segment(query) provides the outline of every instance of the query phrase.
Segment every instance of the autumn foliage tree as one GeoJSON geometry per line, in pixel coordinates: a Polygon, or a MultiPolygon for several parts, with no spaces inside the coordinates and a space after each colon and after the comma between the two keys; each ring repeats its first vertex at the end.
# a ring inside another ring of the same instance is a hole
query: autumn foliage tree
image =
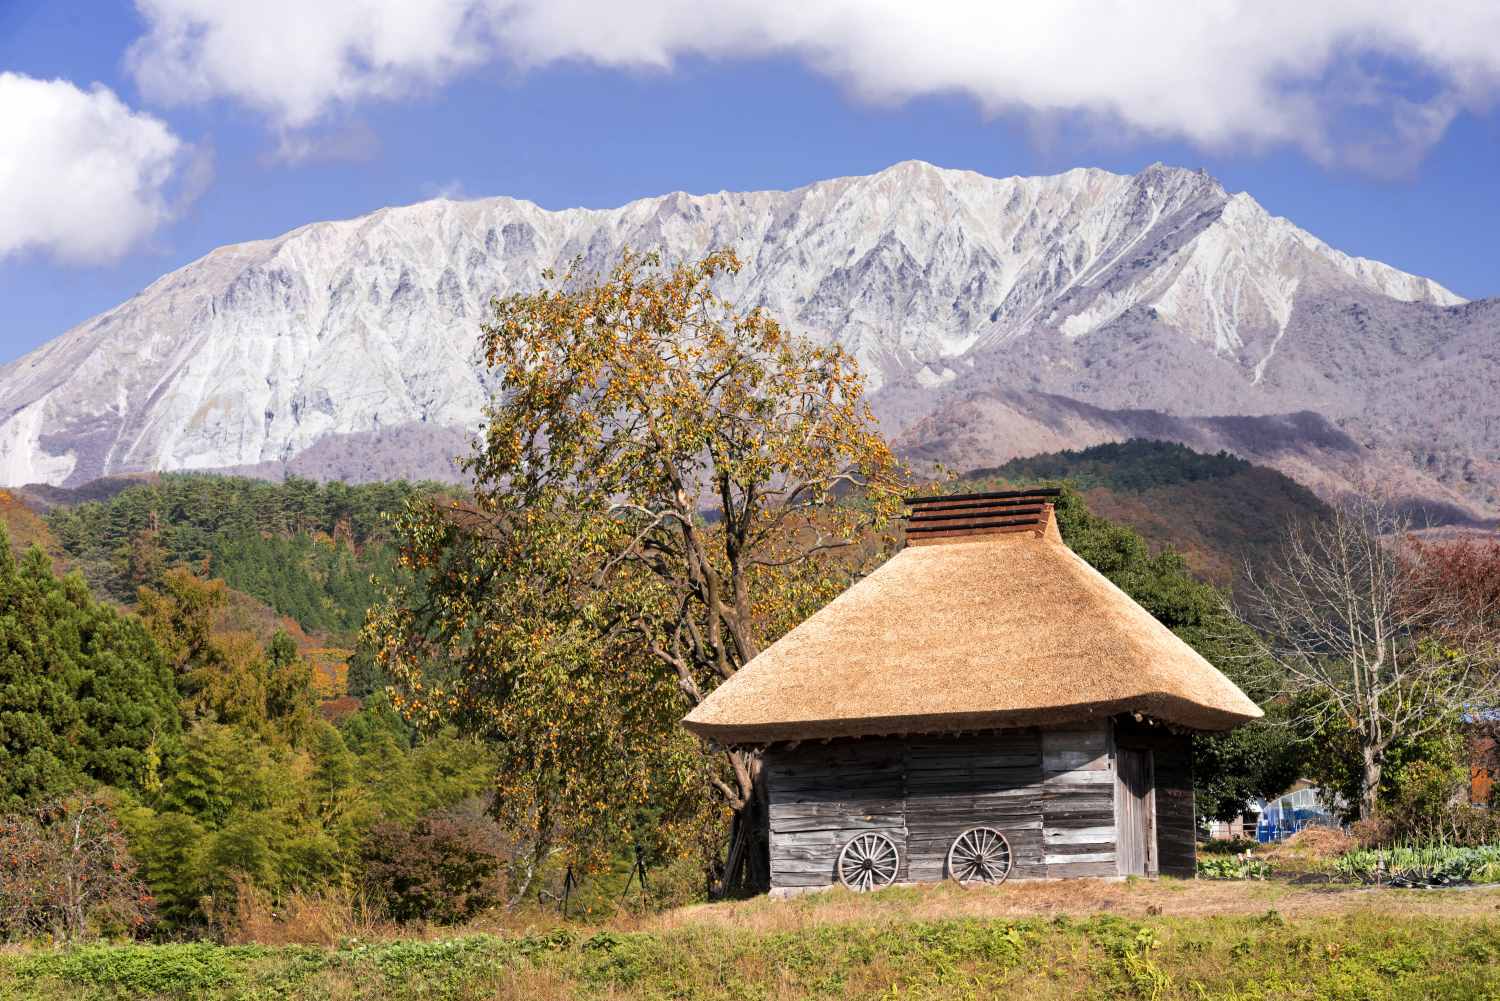
{"type": "Polygon", "coordinates": [[[1281,688],[1298,705],[1300,727],[1322,741],[1349,741],[1358,751],[1359,818],[1369,820],[1376,814],[1383,773],[1397,742],[1412,743],[1450,724],[1464,709],[1488,704],[1500,690],[1500,679],[1493,667],[1494,640],[1487,626],[1486,578],[1481,572],[1462,579],[1412,540],[1410,520],[1379,498],[1350,498],[1319,522],[1291,526],[1279,557],[1265,574],[1254,575],[1248,588],[1247,614],[1266,639],[1265,652],[1281,688]]]}
{"type": "Polygon", "coordinates": [[[1476,625],[1492,639],[1500,639],[1500,537],[1492,534],[1485,536],[1468,535],[1440,541],[1409,540],[1408,545],[1409,558],[1413,560],[1415,577],[1423,588],[1448,591],[1464,610],[1467,620],[1476,625]]]}
{"type": "Polygon", "coordinates": [[[475,480],[475,503],[445,508],[410,505],[398,532],[414,584],[393,588],[369,621],[366,635],[412,716],[479,725],[534,765],[508,796],[562,831],[609,818],[662,816],[673,804],[657,794],[696,784],[734,814],[729,870],[748,858],[758,799],[758,759],[745,751],[726,751],[711,759],[685,739],[675,722],[782,632],[841,589],[878,548],[869,541],[897,509],[900,472],[865,403],[858,367],[844,351],[799,340],[762,309],[738,310],[714,292],[713,283],[741,266],[732,252],[718,252],[697,262],[665,268],[655,256],[627,254],[603,281],[548,274],[544,290],[498,299],[481,338],[485,362],[498,373],[502,393],[468,467],[475,480]]]}
{"type": "Polygon", "coordinates": [[[133,934],[142,929],[152,917],[153,902],[129,852],[125,838],[105,799],[90,794],[74,794],[41,803],[28,810],[0,816],[0,940],[45,935],[70,942],[97,933],[133,934]]]}
{"type": "Polygon", "coordinates": [[[171,663],[182,698],[182,710],[189,719],[207,719],[276,737],[299,739],[311,726],[314,704],[311,664],[299,654],[294,640],[280,630],[263,646],[254,634],[241,630],[218,630],[215,623],[228,601],[228,590],[222,580],[201,578],[188,567],[178,566],[163,573],[159,588],[142,586],[138,592],[138,611],[152,637],[171,663]]]}

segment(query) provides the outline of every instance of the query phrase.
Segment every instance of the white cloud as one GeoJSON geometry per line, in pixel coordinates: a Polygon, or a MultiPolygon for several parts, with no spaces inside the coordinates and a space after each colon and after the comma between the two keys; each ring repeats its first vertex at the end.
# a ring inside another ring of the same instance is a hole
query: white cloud
{"type": "Polygon", "coordinates": [[[374,159],[380,151],[379,137],[369,125],[363,122],[354,122],[326,131],[299,130],[283,131],[276,149],[262,158],[265,163],[283,162],[292,164],[342,162],[362,162],[374,159]]]}
{"type": "Polygon", "coordinates": [[[483,0],[212,0],[136,0],[140,13],[149,25],[147,33],[132,46],[126,61],[146,96],[168,105],[229,96],[267,112],[282,127],[299,128],[312,124],[333,107],[371,98],[395,98],[446,81],[458,72],[488,60],[495,52],[487,27],[491,13],[483,0]]]}
{"type": "Polygon", "coordinates": [[[731,59],[790,53],[866,100],[895,102],[930,94],[966,94],[989,114],[1075,115],[1131,133],[1181,138],[1207,148],[1292,144],[1324,162],[1419,154],[1461,109],[1486,107],[1500,89],[1500,5],[1491,0],[1159,0],[1039,0],[1005,3],[990,0],[635,0],[259,0],[137,0],[150,29],[132,50],[131,64],[144,90],[159,100],[200,100],[226,95],[261,108],[281,127],[302,128],[342,106],[370,98],[392,99],[438,86],[458,74],[497,58],[528,68],[571,59],[617,68],[666,68],[688,55],[731,59]]]}
{"type": "Polygon", "coordinates": [[[419,189],[423,199],[440,199],[454,201],[462,201],[471,199],[460,179],[451,179],[443,183],[432,182],[424,183],[419,189]]]}
{"type": "Polygon", "coordinates": [[[8,72],[0,73],[0,256],[35,249],[67,262],[98,262],[116,258],[171,218],[174,208],[201,189],[204,164],[160,119],[129,109],[114,93],[99,84],[87,92],[64,80],[41,80],[8,72]]]}

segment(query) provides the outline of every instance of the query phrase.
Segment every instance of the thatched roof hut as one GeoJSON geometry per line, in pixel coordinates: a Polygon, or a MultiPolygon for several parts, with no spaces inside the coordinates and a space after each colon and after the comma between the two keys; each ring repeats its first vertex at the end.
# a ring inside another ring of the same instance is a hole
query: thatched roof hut
{"type": "Polygon", "coordinates": [[[756,657],[683,720],[690,731],[723,745],[825,737],[938,732],[1064,723],[1134,712],[1196,730],[1224,730],[1260,716],[1262,712],[1224,675],[1062,542],[1049,505],[1037,504],[1038,512],[1009,517],[1007,531],[925,534],[922,526],[953,522],[920,520],[924,514],[961,515],[975,508],[952,509],[938,504],[985,504],[1005,495],[981,495],[975,500],[918,503],[908,546],[756,657]]]}
{"type": "MultiPolygon", "coordinates": [[[[881,829],[913,867],[920,853],[911,841],[912,814],[932,804],[916,773],[950,772],[953,759],[968,779],[946,784],[942,800],[956,789],[969,805],[937,824],[940,843],[959,825],[986,819],[984,799],[1034,788],[1039,803],[1009,840],[1028,844],[1032,829],[1044,843],[1048,824],[1040,805],[1049,784],[1083,791],[1095,783],[1126,784],[1125,799],[1150,816],[1126,818],[1132,834],[1121,836],[1116,816],[1121,795],[1095,807],[1087,838],[1088,851],[1037,851],[1013,861],[1032,876],[1192,870],[1192,820],[1188,733],[1227,729],[1261,716],[1261,711],[1225,676],[1063,543],[1052,512],[1056,491],[1017,491],[912,500],[905,549],[761,653],[685,718],[687,729],[718,744],[767,747],[772,885],[819,885],[835,878],[831,860],[805,861],[807,833],[842,831],[866,782],[860,775],[870,754],[903,777],[898,787],[877,790],[883,800],[900,799],[899,816],[887,810],[881,829]],[[1174,855],[1165,869],[1156,846],[1165,796],[1158,779],[1174,782],[1174,855]],[[1129,762],[1121,780],[1119,758],[1140,752],[1149,757],[1129,762]],[[778,804],[791,827],[778,833],[778,804]],[[787,857],[777,880],[778,844],[787,857]],[[986,771],[986,756],[1007,763],[986,771]],[[1121,862],[1123,839],[1132,858],[1121,862]]],[[[899,860],[902,878],[924,878],[899,860]]],[[[924,856],[923,874],[944,869],[924,856]]]]}

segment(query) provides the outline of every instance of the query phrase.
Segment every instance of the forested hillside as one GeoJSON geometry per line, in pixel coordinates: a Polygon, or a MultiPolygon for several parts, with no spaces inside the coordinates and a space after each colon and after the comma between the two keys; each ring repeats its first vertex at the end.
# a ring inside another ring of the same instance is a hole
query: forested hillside
{"type": "Polygon", "coordinates": [[[1270,555],[1288,521],[1321,515],[1327,508],[1314,494],[1283,474],[1222,452],[1215,455],[1201,454],[1172,441],[1134,440],[1013,460],[999,467],[972,471],[963,477],[965,488],[979,489],[1068,482],[1082,493],[1091,511],[1137,530],[1156,550],[1167,546],[1181,553],[1192,571],[1222,587],[1233,586],[1248,563],[1259,565],[1270,555]]]}
{"type": "MultiPolygon", "coordinates": [[[[415,493],[453,489],[447,485],[393,482],[350,485],[289,478],[283,483],[201,474],[167,474],[137,483],[110,481],[110,489],[50,490],[33,498],[49,505],[44,519],[11,494],[0,490],[0,512],[17,550],[36,541],[68,566],[80,569],[94,590],[122,602],[132,602],[137,588],[173,565],[190,565],[337,645],[349,645],[375,595],[369,577],[389,573],[394,565],[381,513],[396,510],[415,493]]],[[[1278,472],[1223,453],[1208,456],[1174,443],[1140,439],[1036,456],[965,474],[963,482],[975,488],[1069,481],[1083,494],[1091,510],[1138,530],[1154,548],[1176,548],[1196,573],[1229,587],[1247,560],[1258,563],[1274,544],[1280,527],[1289,519],[1319,514],[1325,506],[1309,491],[1278,472]]]]}
{"type": "Polygon", "coordinates": [[[77,572],[58,577],[40,547],[16,560],[0,525],[0,859],[0,938],[80,934],[84,929],[52,895],[59,863],[49,854],[67,829],[75,884],[86,882],[76,913],[88,912],[91,932],[116,935],[134,932],[150,916],[159,932],[178,935],[222,927],[232,911],[263,895],[340,892],[358,884],[406,902],[414,867],[459,864],[472,905],[493,900],[500,863],[493,827],[480,819],[495,775],[491,749],[438,728],[419,735],[382,695],[348,702],[344,714],[321,713],[313,661],[285,631],[263,641],[253,632],[224,626],[232,595],[224,585],[177,566],[141,588],[133,611],[95,597],[77,572]],[[414,845],[417,857],[389,857],[395,847],[414,845]]]}
{"type": "Polygon", "coordinates": [[[375,593],[369,577],[392,572],[393,558],[384,533],[382,513],[397,510],[412,494],[435,487],[398,482],[353,486],[291,478],[281,484],[241,478],[172,473],[122,490],[107,499],[53,507],[46,521],[66,562],[81,571],[95,591],[123,602],[133,601],[138,587],[158,581],[166,569],[184,564],[268,605],[309,632],[329,633],[346,640],[359,627],[375,593]]]}

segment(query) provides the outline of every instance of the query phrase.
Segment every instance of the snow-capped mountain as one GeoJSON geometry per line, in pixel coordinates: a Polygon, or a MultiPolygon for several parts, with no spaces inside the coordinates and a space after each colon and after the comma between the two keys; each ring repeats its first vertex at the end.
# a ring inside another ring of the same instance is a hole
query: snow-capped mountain
{"type": "MultiPolygon", "coordinates": [[[[0,483],[75,483],[106,473],[154,469],[316,467],[339,435],[377,444],[381,434],[414,427],[473,429],[493,388],[475,358],[476,335],[491,295],[536,287],[541,271],[581,256],[587,268],[602,270],[628,245],[683,259],[732,245],[746,265],[722,290],[739,305],[764,305],[811,337],[841,341],[864,363],[888,429],[919,451],[947,433],[930,422],[989,393],[1035,393],[1114,410],[1147,409],[1174,416],[1241,416],[1313,411],[1364,443],[1398,451],[1413,428],[1399,405],[1364,406],[1368,393],[1438,362],[1460,384],[1467,377],[1453,352],[1489,353],[1477,376],[1493,375],[1495,311],[1469,305],[1434,281],[1341,253],[1202,173],[1156,165],[1130,177],[1087,168],[1047,177],[1000,179],[908,161],[873,175],[823,181],[789,192],[670,194],[607,210],[549,211],[517,199],[435,200],[344,221],[311,224],[275,239],[224,247],[158,280],[139,295],[0,369],[0,483]]],[[[999,461],[1009,450],[1002,421],[965,445],[963,461],[999,461]]],[[[1470,420],[1496,422],[1494,383],[1461,387],[1470,420]]],[[[1485,441],[1465,431],[1449,444],[1472,451],[1485,441]]],[[[396,454],[387,473],[406,469],[396,454]]]]}

